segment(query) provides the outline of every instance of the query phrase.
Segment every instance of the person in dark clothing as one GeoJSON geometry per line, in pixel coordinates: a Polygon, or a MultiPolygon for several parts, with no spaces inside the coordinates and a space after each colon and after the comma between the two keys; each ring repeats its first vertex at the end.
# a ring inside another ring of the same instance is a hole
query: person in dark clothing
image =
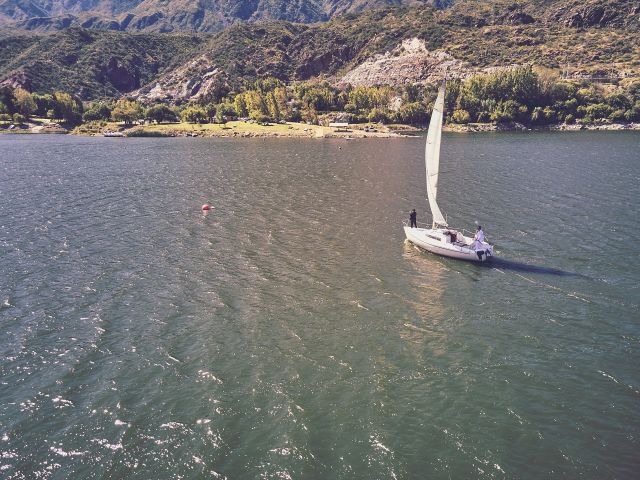
{"type": "Polygon", "coordinates": [[[410,219],[411,227],[417,227],[417,214],[415,209],[412,209],[410,213],[410,219]]]}

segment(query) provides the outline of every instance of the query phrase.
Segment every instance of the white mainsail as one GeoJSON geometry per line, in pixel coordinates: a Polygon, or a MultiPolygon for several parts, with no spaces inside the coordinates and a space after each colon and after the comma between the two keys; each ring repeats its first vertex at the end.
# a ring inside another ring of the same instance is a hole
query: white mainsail
{"type": "Polygon", "coordinates": [[[433,228],[437,225],[444,226],[448,225],[436,202],[438,181],[440,148],[443,119],[445,88],[444,81],[439,90],[438,94],[431,117],[428,131],[425,152],[426,178],[428,199],[433,218],[433,228]]]}

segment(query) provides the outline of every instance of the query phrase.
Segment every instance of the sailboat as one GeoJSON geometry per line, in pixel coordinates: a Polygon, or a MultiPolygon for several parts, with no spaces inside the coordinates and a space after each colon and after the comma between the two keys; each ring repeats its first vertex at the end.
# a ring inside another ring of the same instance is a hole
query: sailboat
{"type": "Polygon", "coordinates": [[[404,224],[404,229],[407,240],[419,247],[430,252],[444,256],[470,261],[483,262],[493,257],[493,247],[482,239],[477,240],[473,237],[465,236],[461,231],[454,229],[449,226],[436,201],[437,195],[440,157],[440,146],[441,142],[446,82],[443,82],[439,89],[438,95],[433,110],[428,130],[425,153],[427,196],[433,219],[431,228],[409,226],[405,219],[404,224]]]}

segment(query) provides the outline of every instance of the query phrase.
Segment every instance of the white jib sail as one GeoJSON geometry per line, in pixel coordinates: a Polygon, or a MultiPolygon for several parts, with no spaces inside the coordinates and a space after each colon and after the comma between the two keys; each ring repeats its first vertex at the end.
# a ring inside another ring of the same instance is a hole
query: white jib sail
{"type": "Polygon", "coordinates": [[[433,218],[434,225],[447,226],[447,223],[436,202],[438,181],[440,148],[443,119],[445,88],[444,81],[439,90],[438,94],[431,117],[428,131],[425,152],[426,178],[428,199],[433,218]]]}

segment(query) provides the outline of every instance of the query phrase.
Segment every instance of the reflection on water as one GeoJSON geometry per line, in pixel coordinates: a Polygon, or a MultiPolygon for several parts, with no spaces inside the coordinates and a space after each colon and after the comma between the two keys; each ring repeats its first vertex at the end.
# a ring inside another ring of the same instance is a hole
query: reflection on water
{"type": "Polygon", "coordinates": [[[444,280],[444,276],[449,270],[439,258],[432,254],[427,254],[405,239],[403,253],[406,264],[410,265],[417,275],[415,286],[416,299],[412,304],[421,321],[419,326],[426,329],[429,325],[435,326],[446,319],[445,312],[446,308],[442,300],[442,295],[447,286],[444,280]]]}

